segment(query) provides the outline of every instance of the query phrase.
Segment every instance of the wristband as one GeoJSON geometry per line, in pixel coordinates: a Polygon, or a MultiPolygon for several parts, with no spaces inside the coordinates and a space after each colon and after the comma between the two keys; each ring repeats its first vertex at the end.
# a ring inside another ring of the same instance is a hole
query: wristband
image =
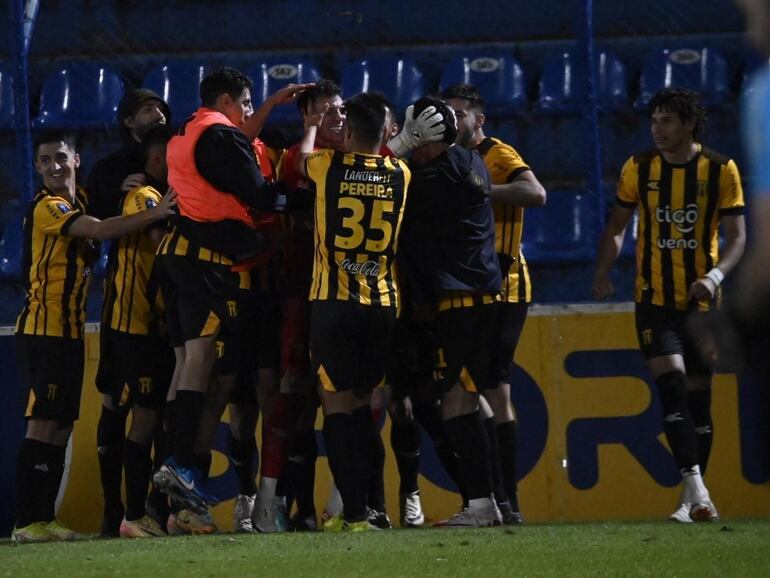
{"type": "Polygon", "coordinates": [[[724,279],[724,274],[719,268],[715,267],[705,274],[705,277],[709,278],[717,287],[721,284],[724,279]]]}

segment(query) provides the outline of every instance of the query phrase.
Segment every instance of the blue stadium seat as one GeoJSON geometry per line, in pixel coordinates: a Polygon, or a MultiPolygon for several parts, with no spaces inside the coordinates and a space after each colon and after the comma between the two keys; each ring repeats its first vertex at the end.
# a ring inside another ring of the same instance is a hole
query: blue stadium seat
{"type": "Polygon", "coordinates": [[[751,84],[751,80],[755,73],[759,72],[763,68],[767,68],[769,64],[768,58],[762,56],[756,52],[752,51],[748,55],[744,64],[741,91],[741,97],[744,99],[755,90],[751,84]]]}
{"type": "MultiPolygon", "coordinates": [[[[279,59],[272,59],[262,63],[249,70],[247,74],[253,79],[252,94],[255,109],[259,107],[270,95],[288,84],[293,83],[297,84],[314,82],[322,78],[316,63],[294,57],[288,57],[279,59]]],[[[295,104],[289,104],[276,107],[272,109],[268,121],[278,123],[299,122],[301,117],[295,104]]]]}
{"type": "Polygon", "coordinates": [[[522,247],[528,261],[554,264],[586,261],[594,258],[599,232],[599,223],[596,199],[584,190],[558,190],[549,192],[547,204],[544,208],[529,209],[525,211],[522,247]]]}
{"type": "Polygon", "coordinates": [[[440,91],[454,84],[471,84],[476,86],[485,100],[486,105],[485,110],[488,115],[498,115],[524,112],[528,108],[525,77],[521,65],[509,55],[498,52],[478,52],[451,60],[444,70],[439,86],[440,91]]]}
{"type": "Polygon", "coordinates": [[[645,62],[640,82],[640,95],[634,106],[639,109],[646,109],[651,99],[659,90],[669,87],[685,88],[698,92],[705,106],[713,108],[723,105],[729,96],[729,81],[726,61],[718,51],[710,48],[687,48],[674,50],[663,49],[653,52],[645,62]]]}
{"type": "Polygon", "coordinates": [[[341,80],[344,98],[348,98],[363,91],[380,91],[387,95],[397,110],[401,113],[408,106],[427,93],[423,74],[411,57],[380,56],[371,57],[353,62],[344,67],[341,80]]]}
{"type": "Polygon", "coordinates": [[[0,129],[8,129],[13,127],[14,107],[14,102],[13,79],[10,66],[1,65],[0,68],[0,129]]]}
{"type": "Polygon", "coordinates": [[[0,242],[0,279],[7,280],[19,280],[21,277],[21,266],[23,239],[23,234],[22,230],[24,217],[23,213],[18,213],[5,225],[0,242]]]}
{"type": "Polygon", "coordinates": [[[114,126],[119,103],[124,93],[124,83],[120,76],[105,66],[84,61],[65,64],[60,66],[46,78],[42,89],[39,114],[34,123],[35,127],[78,129],[84,129],[114,126]]]}
{"type": "MultiPolygon", "coordinates": [[[[565,51],[548,57],[545,61],[539,84],[539,96],[536,109],[542,112],[571,114],[580,112],[587,99],[587,85],[588,68],[584,60],[571,51],[565,51]]],[[[602,52],[597,55],[597,93],[599,107],[605,112],[614,112],[622,109],[629,105],[627,76],[625,66],[615,55],[609,52],[602,52]]]]}
{"type": "Polygon", "coordinates": [[[172,115],[172,124],[180,125],[200,107],[199,88],[200,83],[209,71],[207,65],[192,61],[184,61],[180,60],[157,66],[146,75],[143,81],[143,86],[154,91],[169,105],[172,115]]]}

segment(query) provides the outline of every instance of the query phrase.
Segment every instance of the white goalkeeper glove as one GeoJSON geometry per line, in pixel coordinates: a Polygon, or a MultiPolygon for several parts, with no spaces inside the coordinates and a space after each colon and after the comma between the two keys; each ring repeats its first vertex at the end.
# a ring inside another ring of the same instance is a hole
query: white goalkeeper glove
{"type": "Polygon", "coordinates": [[[445,130],[443,116],[434,106],[430,106],[423,110],[417,118],[413,118],[414,105],[410,105],[406,110],[404,127],[398,134],[387,142],[387,146],[396,157],[402,157],[415,148],[434,142],[442,140],[445,130]]]}

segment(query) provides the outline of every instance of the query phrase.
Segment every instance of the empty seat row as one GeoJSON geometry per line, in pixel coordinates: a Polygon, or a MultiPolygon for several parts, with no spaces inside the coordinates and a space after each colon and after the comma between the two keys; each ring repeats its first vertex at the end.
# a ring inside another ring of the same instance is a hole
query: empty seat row
{"type": "MultiPolygon", "coordinates": [[[[632,103],[629,92],[629,76],[626,66],[615,54],[605,51],[596,56],[596,91],[598,104],[604,112],[613,112],[626,108],[630,105],[643,110],[657,91],[666,86],[680,86],[700,92],[707,107],[718,107],[728,99],[730,93],[728,67],[723,56],[712,48],[657,50],[646,60],[640,79],[640,94],[632,103]]],[[[126,86],[119,75],[106,66],[88,62],[63,64],[45,79],[41,94],[40,111],[34,122],[38,126],[93,128],[114,123],[118,104],[126,86]]],[[[439,91],[458,82],[476,84],[487,101],[487,113],[494,115],[517,114],[528,109],[525,74],[520,64],[505,52],[477,51],[451,60],[444,69],[439,85],[439,91]]],[[[431,89],[414,58],[408,57],[378,56],[351,62],[342,69],[340,77],[344,94],[349,95],[368,90],[378,90],[386,93],[400,111],[431,89]]],[[[535,110],[544,113],[572,113],[580,111],[586,105],[589,68],[584,60],[573,51],[564,51],[550,55],[543,64],[535,110]]],[[[210,69],[208,65],[190,61],[177,61],[154,68],[144,79],[143,85],[156,91],[168,102],[177,120],[181,121],[198,107],[198,84],[210,69]]],[[[318,66],[311,61],[297,58],[275,58],[245,71],[254,81],[253,100],[258,105],[270,94],[289,83],[313,82],[321,77],[318,66]]],[[[0,69],[0,127],[9,127],[13,118],[13,95],[12,80],[8,71],[0,69]]],[[[271,120],[289,122],[299,119],[295,107],[277,107],[271,120]]]]}

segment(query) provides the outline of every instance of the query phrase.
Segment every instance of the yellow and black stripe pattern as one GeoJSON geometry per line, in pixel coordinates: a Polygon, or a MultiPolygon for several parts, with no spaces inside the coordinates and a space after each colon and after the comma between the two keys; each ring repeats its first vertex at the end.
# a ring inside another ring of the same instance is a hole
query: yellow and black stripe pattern
{"type": "MultiPolygon", "coordinates": [[[[191,241],[180,233],[175,226],[171,231],[164,236],[157,250],[157,255],[176,257],[182,257],[196,259],[208,263],[230,267],[235,264],[232,260],[221,253],[211,250],[191,241]]],[[[239,278],[239,289],[250,290],[252,286],[250,273],[246,271],[237,271],[239,278]]]]}
{"type": "MultiPolygon", "coordinates": [[[[718,225],[721,216],[742,214],[744,210],[743,192],[737,166],[733,161],[703,147],[691,161],[683,165],[670,164],[656,151],[633,157],[624,164],[618,186],[617,203],[627,208],[640,207],[636,255],[637,263],[637,275],[635,287],[635,301],[684,310],[688,309],[688,290],[690,285],[718,263],[718,225]]],[[[699,302],[699,310],[707,310],[713,306],[708,302],[699,302]]]]}
{"type": "Polygon", "coordinates": [[[406,192],[412,174],[403,162],[395,158],[334,151],[324,148],[309,156],[306,162],[306,173],[315,186],[315,254],[310,300],[333,299],[387,307],[398,306],[397,286],[394,271],[394,260],[405,204],[406,192]]]}
{"type": "Polygon", "coordinates": [[[88,200],[85,191],[79,188],[74,200],[57,195],[44,188],[36,194],[24,219],[23,238],[22,273],[25,279],[26,299],[16,324],[16,332],[22,334],[74,338],[82,338],[85,319],[85,306],[92,265],[98,252],[93,242],[68,236],[68,230],[78,218],[87,212],[88,200]]]}
{"type": "MultiPolygon", "coordinates": [[[[106,280],[102,324],[117,331],[138,335],[158,334],[161,329],[159,325],[162,319],[163,303],[158,277],[153,268],[156,251],[154,244],[145,232],[137,231],[115,241],[112,246],[110,254],[110,262],[106,280]]],[[[122,208],[122,216],[134,215],[156,206],[162,199],[161,193],[148,185],[129,192],[123,199],[122,208]]]]}
{"type": "MultiPolygon", "coordinates": [[[[502,300],[509,303],[530,302],[532,298],[532,289],[529,271],[521,247],[524,211],[522,207],[495,202],[493,206],[496,226],[496,252],[511,262],[507,272],[503,270],[503,279],[502,300]]],[[[496,185],[510,183],[523,172],[531,170],[514,148],[496,138],[486,137],[476,148],[483,159],[490,174],[491,184],[496,185]]]]}
{"type": "Polygon", "coordinates": [[[453,309],[457,309],[471,307],[476,307],[502,301],[504,296],[500,293],[488,294],[474,294],[466,292],[456,291],[450,291],[442,293],[438,301],[438,311],[441,312],[453,309]]]}

